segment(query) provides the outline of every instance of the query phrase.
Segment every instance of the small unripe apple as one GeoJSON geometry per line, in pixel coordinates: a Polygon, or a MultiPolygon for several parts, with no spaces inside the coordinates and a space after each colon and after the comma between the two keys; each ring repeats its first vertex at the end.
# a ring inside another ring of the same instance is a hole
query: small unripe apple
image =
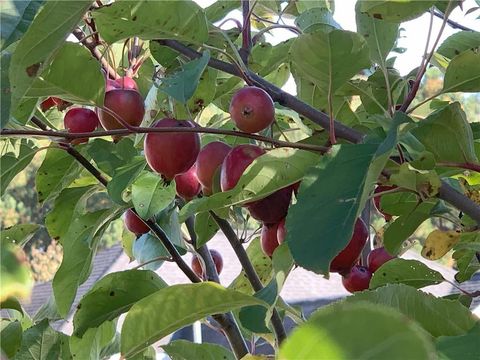
{"type": "Polygon", "coordinates": [[[255,133],[263,130],[272,124],[275,119],[275,113],[274,104],[269,94],[260,88],[251,86],[243,88],[236,92],[231,101],[229,111],[232,119],[235,124],[241,131],[249,133],[255,133]]]}
{"type": "Polygon", "coordinates": [[[271,257],[274,251],[279,245],[277,235],[278,223],[273,224],[263,224],[261,234],[261,246],[262,250],[267,256],[271,257]]]}
{"type": "MultiPolygon", "coordinates": [[[[198,133],[190,132],[174,132],[170,133],[149,133],[145,136],[144,145],[144,151],[147,162],[154,171],[162,175],[168,180],[172,180],[176,175],[181,174],[190,169],[195,162],[200,150],[200,138],[198,133]]],[[[152,127],[156,128],[167,127],[176,127],[180,128],[195,127],[195,124],[189,121],[181,121],[169,118],[164,118],[154,123],[152,127]]]]}
{"type": "Polygon", "coordinates": [[[346,273],[356,264],[363,248],[368,240],[369,233],[367,227],[362,219],[358,218],[355,224],[353,233],[351,238],[349,242],[345,248],[333,259],[330,265],[330,272],[337,272],[341,274],[346,273]]]}
{"type": "Polygon", "coordinates": [[[149,232],[150,230],[148,226],[130,209],[129,209],[125,212],[124,217],[124,223],[127,229],[132,232],[138,235],[144,234],[149,232]]]}
{"type": "Polygon", "coordinates": [[[214,141],[204,146],[200,151],[197,157],[196,162],[197,176],[200,183],[205,190],[203,191],[205,195],[211,194],[213,186],[213,181],[216,171],[221,165],[225,158],[232,148],[228,145],[219,141],[214,141]]]}
{"type": "Polygon", "coordinates": [[[235,187],[246,168],[258,157],[266,153],[263,149],[255,145],[247,144],[243,144],[235,147],[228,153],[223,162],[221,168],[220,182],[222,191],[227,191],[235,187]]]}
{"type": "Polygon", "coordinates": [[[256,220],[269,224],[276,223],[286,217],[291,200],[293,188],[290,186],[281,189],[270,195],[260,200],[246,204],[250,214],[256,220]]]}
{"type": "Polygon", "coordinates": [[[396,258],[396,256],[390,255],[386,250],[384,247],[380,247],[371,251],[368,255],[367,261],[369,270],[373,273],[374,272],[381,266],[388,261],[396,258]]]}
{"type": "MultiPolygon", "coordinates": [[[[112,111],[126,123],[132,126],[139,126],[143,119],[145,112],[144,101],[138,91],[129,89],[113,89],[106,92],[105,95],[104,107],[112,111]]],[[[99,109],[98,111],[100,123],[105,130],[123,129],[124,127],[113,115],[106,111],[99,109]]]]}
{"type": "MultiPolygon", "coordinates": [[[[96,129],[99,124],[99,119],[96,113],[90,109],[84,108],[72,108],[65,114],[64,121],[64,127],[71,133],[75,133],[92,132],[96,129]]],[[[77,144],[85,142],[88,142],[88,138],[82,138],[78,139],[75,139],[71,141],[73,144],[77,144]]]]}
{"type": "Polygon", "coordinates": [[[284,218],[279,222],[277,230],[277,237],[279,244],[282,244],[284,241],[286,237],[287,231],[285,225],[285,223],[286,219],[284,218]]]}
{"type": "Polygon", "coordinates": [[[201,187],[200,183],[198,181],[196,172],[196,168],[195,163],[187,172],[177,175],[174,177],[175,182],[177,195],[184,199],[185,201],[189,201],[195,197],[200,193],[201,187]]]}
{"type": "MultiPolygon", "coordinates": [[[[375,206],[379,212],[383,215],[386,221],[390,221],[392,219],[392,215],[387,213],[381,209],[381,197],[383,196],[376,196],[373,198],[375,206]]],[[[378,186],[377,186],[374,192],[374,194],[376,194],[395,189],[396,187],[397,186],[380,185],[378,186]]]]}
{"type": "MultiPolygon", "coordinates": [[[[223,265],[223,259],[221,255],[218,251],[212,249],[210,250],[209,250],[215,265],[218,274],[222,273],[223,265]]],[[[191,265],[192,269],[199,278],[205,279],[205,277],[200,261],[197,256],[193,256],[191,265]]]]}
{"type": "Polygon", "coordinates": [[[342,277],[342,283],[346,290],[352,293],[365,290],[369,288],[370,280],[372,276],[372,272],[367,268],[362,266],[357,265],[352,268],[348,274],[342,277]]]}

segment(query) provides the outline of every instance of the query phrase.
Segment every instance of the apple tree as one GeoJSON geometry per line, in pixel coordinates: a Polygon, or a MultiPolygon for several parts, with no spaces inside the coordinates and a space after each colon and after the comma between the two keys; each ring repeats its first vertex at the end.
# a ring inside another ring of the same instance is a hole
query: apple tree
{"type": "Polygon", "coordinates": [[[2,1],[1,48],[1,195],[16,176],[41,152],[44,160],[35,177],[38,202],[52,207],[41,224],[17,224],[1,233],[1,308],[12,316],[1,320],[2,354],[14,359],[98,359],[120,352],[123,360],[154,358],[153,343],[199,319],[208,322],[227,338],[230,349],[178,340],[162,347],[173,358],[254,359],[252,343],[261,338],[271,344],[278,359],[478,359],[479,320],[469,311],[469,304],[480,292],[463,291],[462,284],[480,269],[480,161],[480,119],[467,119],[461,102],[480,90],[480,33],[448,19],[454,9],[472,13],[480,8],[463,9],[461,0],[358,1],[355,9],[358,32],[344,31],[333,18],[334,0],[217,1],[204,9],[193,1],[32,1],[2,1]],[[22,248],[41,226],[63,247],[63,261],[52,281],[53,297],[33,318],[24,312],[20,302],[28,298],[33,284],[22,248]],[[296,266],[319,274],[340,273],[351,296],[314,312],[309,319],[279,296],[286,278],[296,266]],[[441,298],[422,292],[423,287],[448,281],[420,261],[401,259],[409,238],[423,222],[438,218],[448,221],[450,230],[436,229],[425,239],[422,256],[434,261],[453,251],[457,271],[454,285],[461,293],[441,298]],[[79,287],[88,278],[100,239],[111,222],[122,217],[126,228],[120,242],[126,254],[140,264],[136,268],[105,275],[71,308],[79,287]],[[425,14],[442,20],[439,32],[424,24],[430,40],[420,65],[404,76],[395,68],[402,23],[425,14]],[[208,249],[208,241],[218,232],[223,232],[244,270],[228,288],[219,283],[223,254],[208,249]],[[418,91],[429,66],[443,72],[443,89],[420,101],[418,91]],[[174,262],[191,282],[168,286],[155,271],[166,261],[174,262]],[[53,321],[74,315],[71,336],[54,330],[53,321]],[[93,195],[101,193],[109,199],[108,206],[90,212],[88,204],[93,195]],[[289,39],[274,45],[270,38],[279,28],[292,32],[289,39]],[[382,216],[375,243],[371,239],[371,219],[382,216]],[[442,31],[449,25],[461,30],[441,42],[442,31]],[[298,324],[288,337],[283,324],[287,316],[298,324]],[[445,101],[443,94],[458,93],[460,101],[445,101]],[[249,227],[259,236],[237,236],[249,227]],[[293,80],[296,89],[282,90],[289,79],[293,80]],[[194,255],[191,265],[182,256],[189,252],[194,255]],[[242,19],[231,17],[235,9],[242,19]]]}

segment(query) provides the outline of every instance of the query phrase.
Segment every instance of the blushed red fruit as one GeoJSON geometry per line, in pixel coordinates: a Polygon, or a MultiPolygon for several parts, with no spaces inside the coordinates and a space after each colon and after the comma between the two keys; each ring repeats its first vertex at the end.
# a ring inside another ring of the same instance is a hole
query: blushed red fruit
{"type": "MultiPolygon", "coordinates": [[[[386,221],[390,221],[392,219],[392,215],[385,212],[381,209],[381,196],[376,196],[373,198],[375,206],[379,212],[383,215],[386,221]]],[[[374,194],[376,194],[387,191],[392,190],[396,188],[396,186],[380,185],[375,189],[374,194]]]]}
{"type": "Polygon", "coordinates": [[[330,265],[330,272],[346,273],[355,265],[368,238],[369,234],[367,227],[362,219],[358,218],[355,224],[353,234],[348,244],[332,261],[330,265]]]}
{"type": "MultiPolygon", "coordinates": [[[[137,91],[128,89],[114,89],[105,93],[104,107],[105,107],[112,111],[126,123],[133,126],[138,126],[142,122],[145,112],[144,102],[142,97],[137,91]]],[[[124,127],[113,115],[101,109],[98,112],[100,122],[103,128],[107,130],[119,129],[123,129],[124,127]]]]}
{"type": "Polygon", "coordinates": [[[206,195],[211,194],[215,173],[222,163],[225,158],[232,148],[228,145],[219,141],[214,141],[204,146],[200,151],[197,157],[196,162],[197,176],[200,183],[205,189],[206,195]]]}
{"type": "Polygon", "coordinates": [[[267,256],[271,257],[274,251],[279,245],[278,238],[277,240],[277,235],[278,223],[273,224],[263,224],[261,235],[261,246],[262,250],[267,256]]]}
{"type": "Polygon", "coordinates": [[[229,109],[230,114],[233,121],[240,130],[249,133],[255,133],[265,129],[272,124],[275,119],[275,113],[274,104],[270,96],[263,89],[256,87],[245,87],[236,92],[231,101],[229,109]]]}
{"type": "Polygon", "coordinates": [[[247,208],[251,216],[255,219],[268,224],[276,223],[286,217],[291,200],[293,188],[290,186],[279,190],[272,194],[260,200],[247,204],[247,208]]]}
{"type": "Polygon", "coordinates": [[[351,270],[348,274],[342,277],[342,283],[346,290],[352,293],[365,290],[369,288],[370,280],[372,276],[372,272],[367,268],[362,266],[356,265],[351,270]]]}
{"type": "MultiPolygon", "coordinates": [[[[70,133],[74,133],[93,132],[97,127],[99,123],[99,119],[96,113],[90,109],[84,108],[72,108],[65,114],[64,121],[64,126],[70,133]]],[[[88,142],[88,138],[80,138],[72,141],[72,143],[77,144],[84,142],[88,142]]]]}
{"type": "MultiPolygon", "coordinates": [[[[144,151],[147,162],[152,169],[163,176],[168,180],[173,179],[176,175],[181,174],[190,169],[195,162],[200,150],[200,138],[198,133],[190,132],[171,132],[167,133],[149,133],[145,136],[144,145],[144,151]]],[[[180,121],[169,118],[164,118],[154,123],[152,127],[158,128],[167,127],[176,127],[180,128],[195,127],[195,124],[189,121],[180,121]]]]}
{"type": "MultiPolygon", "coordinates": [[[[221,255],[218,251],[212,249],[210,250],[209,250],[213,260],[218,274],[222,273],[223,265],[223,259],[221,255]]],[[[197,276],[201,278],[205,278],[202,267],[200,261],[196,255],[192,259],[192,264],[191,262],[192,269],[196,274],[197,276]]]]}
{"type": "Polygon", "coordinates": [[[277,239],[280,245],[281,244],[285,241],[287,231],[285,225],[285,221],[286,219],[284,218],[279,222],[277,230],[277,239]]]}
{"type": "Polygon", "coordinates": [[[127,229],[132,232],[138,235],[144,234],[148,232],[150,230],[148,226],[130,209],[129,209],[125,212],[124,217],[124,223],[127,229]]]}
{"type": "Polygon", "coordinates": [[[243,144],[235,147],[228,153],[223,162],[221,168],[220,183],[222,191],[227,191],[235,187],[246,168],[258,157],[266,153],[263,149],[255,145],[247,144],[243,144]]]}
{"type": "Polygon", "coordinates": [[[373,273],[374,272],[381,266],[388,261],[396,258],[396,256],[390,255],[386,250],[384,247],[380,247],[371,251],[368,255],[367,262],[369,270],[373,273]]]}
{"type": "Polygon", "coordinates": [[[117,79],[115,81],[119,89],[133,89],[138,91],[138,86],[134,79],[133,79],[129,77],[125,76],[117,79]]]}
{"type": "Polygon", "coordinates": [[[53,97],[49,97],[43,101],[40,106],[42,111],[44,112],[53,107],[57,105],[53,97]]]}
{"type": "Polygon", "coordinates": [[[177,175],[174,177],[175,182],[177,195],[187,201],[191,200],[199,194],[201,189],[201,186],[197,179],[196,168],[195,163],[187,172],[177,175]]]}

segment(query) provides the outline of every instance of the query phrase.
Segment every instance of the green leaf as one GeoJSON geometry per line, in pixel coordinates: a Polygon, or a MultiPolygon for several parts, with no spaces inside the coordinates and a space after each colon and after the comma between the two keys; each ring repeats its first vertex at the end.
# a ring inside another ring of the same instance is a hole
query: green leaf
{"type": "Polygon", "coordinates": [[[163,78],[158,89],[166,93],[178,101],[185,104],[193,95],[199,83],[200,78],[206,67],[210,59],[210,55],[209,51],[205,51],[201,58],[193,60],[183,66],[182,70],[168,77],[163,78]]]}
{"type": "Polygon", "coordinates": [[[33,280],[27,260],[26,255],[20,247],[2,241],[0,244],[0,260],[1,266],[0,270],[1,286],[0,303],[12,296],[20,298],[27,298],[30,294],[33,284],[33,280]]]}
{"type": "Polygon", "coordinates": [[[101,9],[94,11],[93,14],[98,30],[107,43],[113,43],[130,37],[137,36],[145,40],[154,39],[176,38],[174,39],[200,44],[204,42],[208,39],[208,30],[206,18],[202,8],[192,1],[144,1],[137,3],[126,1],[117,2],[101,9]]]}
{"type": "Polygon", "coordinates": [[[205,13],[208,20],[213,23],[218,21],[222,19],[232,11],[240,7],[240,0],[219,0],[216,1],[205,9],[205,13]]]}
{"type": "Polygon", "coordinates": [[[424,145],[426,150],[433,153],[437,162],[478,162],[475,152],[473,136],[471,128],[461,107],[460,103],[455,102],[432,113],[425,119],[418,123],[418,126],[410,132],[424,145]]]}
{"type": "Polygon", "coordinates": [[[33,159],[34,155],[38,152],[38,148],[34,144],[33,142],[22,138],[18,148],[5,154],[0,157],[0,167],[2,170],[0,174],[0,196],[3,196],[9,184],[15,177],[19,173],[27,167],[33,159]]]}
{"type": "Polygon", "coordinates": [[[322,7],[314,7],[300,14],[295,20],[295,24],[301,29],[303,33],[313,33],[318,31],[329,32],[336,29],[341,29],[341,26],[334,20],[332,12],[326,8],[322,7]]]}
{"type": "Polygon", "coordinates": [[[143,172],[132,184],[132,201],[136,211],[137,211],[138,215],[144,219],[148,219],[163,210],[175,199],[176,191],[174,182],[166,184],[160,175],[150,172],[143,172]]]}
{"type": "Polygon", "coordinates": [[[217,224],[209,212],[201,212],[195,216],[195,222],[194,227],[197,238],[196,246],[198,248],[204,245],[218,232],[219,228],[217,224]]]}
{"type": "Polygon", "coordinates": [[[132,161],[139,152],[135,147],[132,139],[126,137],[121,139],[117,144],[103,139],[95,139],[89,142],[87,149],[88,155],[92,158],[99,169],[112,177],[114,177],[116,169],[132,161]]]}
{"type": "Polygon", "coordinates": [[[13,359],[21,344],[22,338],[22,327],[19,321],[12,321],[5,319],[1,319],[0,326],[0,344],[1,354],[6,355],[9,359],[13,359]]]}
{"type": "Polygon", "coordinates": [[[52,329],[49,325],[47,320],[43,320],[25,331],[22,338],[22,342],[20,348],[15,357],[16,360],[28,360],[32,359],[41,360],[51,360],[64,358],[62,356],[62,342],[68,342],[68,337],[65,335],[52,329]]]}
{"type": "Polygon", "coordinates": [[[167,285],[158,275],[151,271],[147,270],[127,270],[125,271],[112,273],[107,275],[97,282],[83,297],[79,303],[73,319],[74,329],[74,336],[82,337],[87,329],[98,326],[106,321],[113,320],[121,314],[128,311],[133,304],[145,297],[167,286],[167,285]]]}
{"type": "Polygon", "coordinates": [[[48,1],[37,15],[27,31],[18,44],[12,57],[9,71],[12,90],[12,103],[11,112],[16,111],[22,99],[28,91],[36,79],[49,64],[52,57],[58,48],[64,44],[65,40],[91,5],[91,0],[80,0],[72,2],[54,1],[48,1]]]}
{"type": "Polygon", "coordinates": [[[280,350],[279,359],[285,360],[316,359],[342,360],[353,359],[431,359],[434,352],[432,341],[420,327],[405,316],[385,306],[375,305],[363,302],[357,304],[341,303],[328,306],[314,313],[306,323],[298,327],[282,346],[280,350]],[[361,331],[366,325],[368,323],[368,331],[361,331]],[[360,330],[362,336],[358,336],[360,330]]]}
{"type": "Polygon", "coordinates": [[[290,50],[291,54],[293,68],[300,73],[300,75],[317,85],[322,92],[332,94],[351,78],[361,70],[370,66],[369,55],[367,44],[361,36],[352,32],[340,30],[334,30],[328,33],[319,32],[312,34],[304,34],[295,39],[290,50]],[[318,53],[317,49],[323,49],[318,53]]]}
{"type": "Polygon", "coordinates": [[[149,263],[143,266],[143,268],[155,271],[162,265],[164,261],[160,260],[151,262],[150,261],[160,257],[169,256],[168,252],[159,239],[152,235],[148,233],[142,235],[135,241],[133,245],[132,254],[136,261],[140,264],[144,263],[149,262],[149,263]]]}
{"type": "Polygon", "coordinates": [[[409,286],[402,284],[392,284],[375,289],[354,294],[345,300],[347,303],[368,301],[376,305],[385,305],[393,308],[401,312],[411,319],[417,322],[434,337],[462,335],[469,331],[476,323],[475,316],[465,307],[457,301],[438,298],[409,286]],[[438,316],[442,316],[442,321],[438,321],[438,316]]]}
{"type": "Polygon", "coordinates": [[[14,297],[10,297],[4,300],[5,301],[0,302],[0,309],[12,309],[18,311],[23,317],[24,313],[23,309],[19,301],[14,297]]]}
{"type": "Polygon", "coordinates": [[[456,56],[451,60],[446,70],[443,85],[442,93],[457,92],[476,92],[480,91],[480,53],[471,50],[467,50],[456,56]]]}
{"type": "Polygon", "coordinates": [[[437,203],[433,201],[427,201],[421,203],[410,213],[400,216],[392,223],[387,228],[384,233],[384,245],[388,252],[392,254],[398,254],[402,249],[403,242],[414,233],[417,228],[426,220],[430,218],[431,212],[437,203]]]}
{"type": "MultiPolygon", "coordinates": [[[[9,70],[13,49],[9,49],[1,52],[0,55],[0,92],[2,95],[0,98],[0,128],[5,128],[8,123],[10,119],[11,92],[9,76],[9,70]]],[[[11,46],[14,47],[14,45],[11,46]]]]}
{"type": "Polygon", "coordinates": [[[59,96],[64,100],[72,102],[76,104],[97,105],[99,106],[103,105],[105,86],[105,80],[101,70],[101,65],[84,46],[77,44],[66,42],[58,51],[55,55],[51,64],[33,83],[26,96],[34,97],[55,96],[59,96]]]}
{"type": "Polygon", "coordinates": [[[55,198],[65,188],[71,185],[74,180],[78,178],[83,168],[78,161],[65,151],[57,148],[51,148],[47,150],[45,158],[36,175],[36,186],[38,197],[38,201],[41,203],[55,198]]]}
{"type": "Polygon", "coordinates": [[[138,176],[144,169],[146,165],[146,161],[144,156],[135,156],[130,162],[115,169],[114,174],[112,178],[109,182],[107,186],[108,193],[112,200],[119,204],[123,205],[125,203],[123,197],[123,193],[126,189],[138,176]]]}
{"type": "Polygon", "coordinates": [[[82,338],[75,336],[70,337],[69,342],[72,359],[76,359],[95,360],[100,359],[100,352],[105,347],[113,340],[115,333],[116,322],[109,322],[111,321],[102,323],[98,328],[93,328],[89,329],[84,333],[82,338]]]}
{"type": "Polygon", "coordinates": [[[388,261],[375,271],[370,282],[370,290],[387,284],[402,283],[416,288],[420,288],[431,285],[439,284],[445,280],[441,273],[431,269],[423,263],[416,260],[408,260],[399,258],[388,261]]]}
{"type": "Polygon", "coordinates": [[[173,359],[178,360],[188,360],[192,359],[201,360],[219,359],[228,360],[235,360],[235,356],[231,352],[221,345],[205,343],[201,344],[192,343],[186,340],[177,340],[162,346],[163,350],[173,359]]]}
{"type": "Polygon", "coordinates": [[[304,175],[308,168],[317,162],[319,158],[318,154],[303,150],[283,148],[278,148],[270,151],[256,159],[252,163],[245,171],[235,187],[229,191],[216,193],[211,196],[193,200],[186,204],[182,209],[180,213],[180,219],[182,222],[191,215],[198,213],[244,203],[263,198],[268,195],[280,189],[299,181],[304,175]]]}
{"type": "Polygon", "coordinates": [[[480,48],[480,32],[472,31],[460,31],[453,34],[446,39],[439,47],[436,52],[441,55],[451,59],[463,52],[470,49],[480,48]]]}
{"type": "Polygon", "coordinates": [[[454,250],[453,257],[458,268],[458,272],[455,276],[455,279],[459,282],[467,281],[478,271],[480,270],[480,263],[476,255],[480,250],[480,234],[476,231],[471,233],[463,233],[460,238],[460,241],[455,245],[454,250]]]}
{"type": "Polygon", "coordinates": [[[386,71],[386,65],[385,60],[395,45],[397,39],[399,28],[399,24],[395,23],[391,23],[377,19],[365,12],[361,12],[362,2],[357,2],[356,7],[356,20],[358,33],[364,37],[368,45],[370,53],[370,59],[380,65],[386,71]]]}
{"type": "Polygon", "coordinates": [[[480,352],[480,343],[478,340],[480,337],[480,321],[465,335],[439,337],[436,342],[436,348],[440,356],[440,359],[459,360],[473,360],[477,359],[480,352]]]}
{"type": "Polygon", "coordinates": [[[38,229],[39,229],[40,225],[36,224],[18,224],[6,229],[2,229],[0,233],[0,242],[5,243],[15,244],[22,247],[31,239],[38,229]]]}
{"type": "Polygon", "coordinates": [[[372,0],[370,1],[361,1],[360,11],[363,13],[367,13],[377,19],[395,22],[401,22],[413,19],[420,16],[430,8],[437,0],[404,0],[400,1],[384,0],[372,0]]]}
{"type": "Polygon", "coordinates": [[[223,313],[244,306],[257,304],[261,306],[264,302],[253,297],[232,290],[226,289],[215,283],[209,282],[202,283],[173,285],[160,290],[136,303],[129,311],[122,326],[122,335],[121,352],[126,357],[134,355],[155,342],[174,331],[212,314],[223,313]],[[162,311],[158,311],[161,307],[162,311]]]}
{"type": "Polygon", "coordinates": [[[28,1],[15,1],[9,0],[2,2],[2,10],[0,18],[1,30],[0,50],[4,49],[14,42],[20,39],[27,30],[34,18],[37,12],[44,2],[43,0],[37,1],[38,0],[28,1]]]}

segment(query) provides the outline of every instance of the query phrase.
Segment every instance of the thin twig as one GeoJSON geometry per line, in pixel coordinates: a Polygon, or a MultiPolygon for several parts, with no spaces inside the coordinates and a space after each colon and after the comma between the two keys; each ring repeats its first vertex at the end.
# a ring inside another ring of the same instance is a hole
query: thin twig
{"type": "MultiPolygon", "coordinates": [[[[447,18],[447,22],[452,28],[466,31],[470,31],[474,32],[475,30],[472,29],[459,23],[447,18]]],[[[441,19],[445,19],[445,15],[442,13],[438,11],[434,10],[433,15],[441,19]]]]}

